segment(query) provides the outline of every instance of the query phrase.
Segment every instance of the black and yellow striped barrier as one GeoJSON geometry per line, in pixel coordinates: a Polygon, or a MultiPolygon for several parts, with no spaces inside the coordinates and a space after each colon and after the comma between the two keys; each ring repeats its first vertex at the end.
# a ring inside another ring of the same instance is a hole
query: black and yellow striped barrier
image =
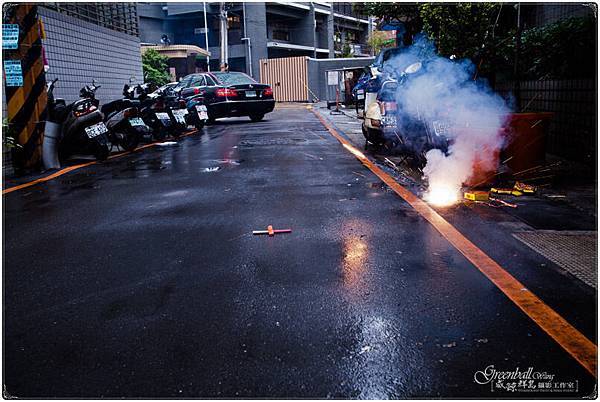
{"type": "Polygon", "coordinates": [[[4,71],[4,88],[6,97],[9,131],[16,140],[23,147],[14,153],[13,163],[19,168],[37,168],[41,162],[41,145],[43,140],[44,122],[46,116],[47,98],[42,49],[42,38],[43,30],[38,15],[36,5],[25,3],[5,4],[3,8],[3,24],[18,24],[19,30],[18,45],[16,49],[3,49],[4,71]],[[20,61],[22,73],[22,86],[7,85],[6,61],[13,62],[20,61]]]}

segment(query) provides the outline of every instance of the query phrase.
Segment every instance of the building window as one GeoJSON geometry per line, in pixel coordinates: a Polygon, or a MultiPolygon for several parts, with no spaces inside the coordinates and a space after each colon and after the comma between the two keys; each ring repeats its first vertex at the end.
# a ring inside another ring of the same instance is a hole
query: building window
{"type": "Polygon", "coordinates": [[[353,3],[349,2],[334,2],[332,3],[333,7],[333,11],[336,13],[348,16],[350,16],[358,18],[366,19],[369,18],[365,15],[362,15],[355,12],[354,11],[353,7],[353,3]]]}
{"type": "Polygon", "coordinates": [[[274,24],[273,27],[272,34],[272,38],[275,40],[289,41],[290,39],[289,31],[287,26],[280,24],[274,24]]]}
{"type": "Polygon", "coordinates": [[[236,15],[231,15],[230,13],[227,17],[228,29],[240,29],[242,28],[240,16],[236,15]]]}

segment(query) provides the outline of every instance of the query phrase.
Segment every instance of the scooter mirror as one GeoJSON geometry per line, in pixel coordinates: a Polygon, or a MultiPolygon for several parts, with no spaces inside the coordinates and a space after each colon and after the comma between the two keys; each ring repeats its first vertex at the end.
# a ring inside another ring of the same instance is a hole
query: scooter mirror
{"type": "Polygon", "coordinates": [[[129,79],[130,84],[131,83],[134,83],[135,81],[135,76],[131,76],[129,79]]]}

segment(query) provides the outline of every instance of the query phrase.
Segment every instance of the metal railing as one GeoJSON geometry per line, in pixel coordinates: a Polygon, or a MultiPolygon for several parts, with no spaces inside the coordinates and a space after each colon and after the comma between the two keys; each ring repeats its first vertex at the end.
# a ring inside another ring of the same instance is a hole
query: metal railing
{"type": "MultiPolygon", "coordinates": [[[[597,151],[597,106],[596,102],[597,90],[597,81],[592,78],[587,79],[535,80],[521,82],[519,101],[523,112],[550,112],[555,113],[550,123],[547,139],[547,152],[573,160],[588,163],[595,163],[597,151]]],[[[497,82],[494,89],[509,99],[513,96],[514,82],[497,82]]]]}
{"type": "Polygon", "coordinates": [[[135,36],[139,36],[139,29],[136,3],[68,3],[56,2],[54,3],[41,3],[42,6],[79,19],[88,22],[113,30],[135,36]]]}

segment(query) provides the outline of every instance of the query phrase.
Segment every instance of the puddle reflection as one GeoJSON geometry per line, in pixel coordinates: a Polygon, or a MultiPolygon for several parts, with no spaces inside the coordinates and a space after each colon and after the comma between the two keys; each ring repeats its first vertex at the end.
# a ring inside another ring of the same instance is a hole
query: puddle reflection
{"type": "Polygon", "coordinates": [[[344,287],[354,293],[363,290],[364,278],[366,272],[368,268],[369,258],[369,249],[368,240],[371,230],[369,223],[358,220],[351,220],[344,224],[342,230],[343,235],[342,242],[343,252],[342,265],[342,278],[344,287]]]}

